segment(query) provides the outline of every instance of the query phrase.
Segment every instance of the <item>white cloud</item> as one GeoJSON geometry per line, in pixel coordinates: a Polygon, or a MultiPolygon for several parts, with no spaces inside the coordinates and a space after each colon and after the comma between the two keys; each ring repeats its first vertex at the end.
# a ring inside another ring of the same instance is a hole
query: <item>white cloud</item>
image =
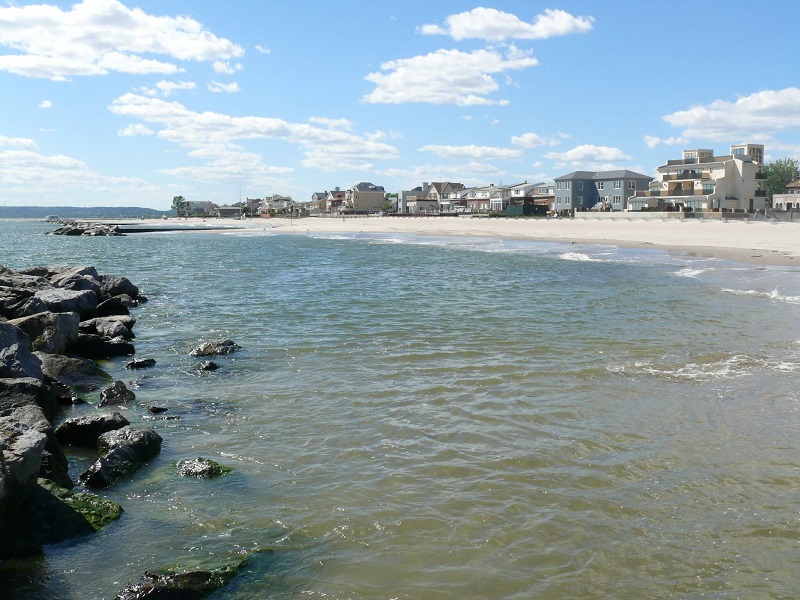
{"type": "Polygon", "coordinates": [[[0,148],[27,149],[36,149],[37,147],[36,143],[32,140],[27,138],[13,138],[0,135],[0,148]]]}
{"type": "Polygon", "coordinates": [[[156,132],[142,124],[131,124],[126,127],[118,132],[119,137],[128,137],[140,135],[152,135],[156,132]]]}
{"type": "Polygon", "coordinates": [[[52,101],[48,100],[43,100],[38,106],[38,108],[45,109],[49,109],[53,107],[52,101]]]}
{"type": "Polygon", "coordinates": [[[573,164],[618,161],[631,161],[633,158],[625,154],[622,150],[613,147],[592,145],[580,145],[562,153],[552,152],[543,155],[544,158],[573,164]]]}
{"type": "Polygon", "coordinates": [[[576,17],[562,10],[556,9],[547,9],[530,23],[520,20],[517,16],[491,8],[479,7],[470,11],[448,16],[443,26],[432,24],[422,25],[417,31],[426,35],[447,35],[456,40],[477,39],[492,41],[500,41],[508,39],[543,39],[576,33],[584,33],[592,29],[594,17],[576,17]]]}
{"type": "Polygon", "coordinates": [[[173,74],[182,70],[177,64],[143,57],[156,54],[180,61],[206,61],[232,58],[244,55],[244,50],[229,40],[217,37],[196,21],[188,17],[152,16],[138,8],[130,9],[117,0],[83,0],[65,11],[56,6],[44,4],[0,7],[0,47],[12,48],[13,53],[0,55],[0,70],[20,75],[62,81],[72,76],[105,75],[113,71],[140,74],[152,73],[173,74]]]}
{"type": "Polygon", "coordinates": [[[212,67],[215,72],[219,74],[226,74],[231,75],[243,70],[243,65],[239,63],[234,64],[236,65],[231,65],[229,61],[220,61],[218,60],[213,62],[212,67]]]}
{"type": "Polygon", "coordinates": [[[364,79],[375,84],[376,88],[362,99],[369,103],[401,104],[415,102],[423,102],[435,104],[454,104],[460,106],[493,105],[506,105],[508,100],[493,100],[487,97],[500,88],[493,75],[507,71],[524,69],[538,65],[538,60],[532,57],[528,51],[522,51],[511,45],[505,57],[497,50],[478,50],[468,53],[457,50],[439,50],[429,54],[386,62],[381,65],[383,72],[369,73],[364,79]]]}
{"type": "Polygon", "coordinates": [[[317,124],[334,129],[351,130],[354,124],[350,120],[345,118],[335,119],[320,117],[309,117],[308,122],[317,124]]]}
{"type": "Polygon", "coordinates": [[[199,180],[218,180],[224,176],[231,178],[249,177],[260,170],[287,173],[291,168],[264,164],[259,154],[245,151],[237,141],[275,139],[285,141],[300,147],[304,154],[303,165],[326,171],[341,169],[365,169],[373,167],[373,161],[396,158],[399,154],[396,148],[371,138],[374,134],[360,136],[334,128],[318,127],[308,123],[292,123],[276,118],[250,116],[238,117],[212,112],[199,113],[190,110],[180,103],[129,93],[114,100],[109,108],[115,114],[140,120],[156,130],[159,138],[189,150],[190,157],[204,161],[204,165],[174,169],[169,174],[179,174],[199,180]]]}
{"type": "Polygon", "coordinates": [[[437,156],[447,158],[465,158],[482,160],[491,159],[518,159],[522,157],[522,152],[519,150],[475,145],[459,146],[437,145],[427,145],[420,148],[420,151],[430,152],[437,156]]]}
{"type": "Polygon", "coordinates": [[[255,48],[259,53],[264,54],[266,55],[271,54],[271,49],[267,47],[260,45],[256,45],[255,48]]]}
{"type": "Polygon", "coordinates": [[[649,149],[653,149],[662,144],[670,146],[675,145],[685,145],[689,143],[689,141],[682,137],[677,137],[661,138],[656,136],[644,135],[643,140],[649,149]]]}
{"type": "Polygon", "coordinates": [[[400,169],[395,167],[378,172],[381,176],[401,180],[401,186],[405,189],[411,189],[419,185],[421,181],[448,181],[461,183],[468,187],[488,185],[491,181],[498,182],[508,173],[494,165],[472,161],[463,164],[445,165],[420,165],[412,168],[400,169]]]}
{"type": "Polygon", "coordinates": [[[511,140],[513,144],[525,148],[533,148],[546,145],[553,146],[560,144],[560,140],[555,138],[549,138],[533,133],[526,133],[519,136],[512,136],[511,140]]]}
{"type": "Polygon", "coordinates": [[[197,88],[196,82],[184,81],[179,82],[162,80],[155,84],[155,90],[145,88],[141,88],[141,90],[149,95],[157,95],[159,91],[165,98],[171,95],[175,92],[178,91],[192,90],[197,88]]]}
{"type": "Polygon", "coordinates": [[[682,136],[693,139],[697,138],[734,143],[747,137],[750,142],[754,136],[764,136],[780,132],[800,126],[800,88],[792,87],[779,90],[765,90],[742,97],[733,102],[722,100],[717,100],[707,105],[697,105],[685,110],[666,115],[662,118],[672,126],[683,129],[682,136]]]}
{"type": "Polygon", "coordinates": [[[235,93],[241,91],[237,82],[233,82],[229,84],[224,84],[216,81],[212,81],[207,84],[208,90],[215,93],[235,93]]]}

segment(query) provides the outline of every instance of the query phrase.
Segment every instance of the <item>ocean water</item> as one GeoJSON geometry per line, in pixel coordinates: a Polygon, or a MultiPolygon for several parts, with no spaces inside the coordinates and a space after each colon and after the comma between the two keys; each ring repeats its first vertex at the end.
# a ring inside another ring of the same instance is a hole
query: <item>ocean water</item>
{"type": "MultiPolygon", "coordinates": [[[[241,233],[141,234],[118,238],[73,238],[42,235],[54,227],[30,221],[0,221],[0,264],[17,267],[45,264],[94,264],[100,272],[126,275],[151,299],[136,310],[137,357],[157,359],[155,369],[127,372],[122,358],[103,366],[135,390],[138,402],[167,406],[170,420],[133,406],[121,409],[131,422],[153,427],[165,438],[161,455],[130,479],[100,493],[124,506],[123,518],[96,535],[48,547],[41,558],[0,564],[1,594],[14,598],[107,599],[147,570],[212,566],[254,555],[242,575],[210,598],[440,599],[795,598],[800,592],[800,270],[602,246],[402,235],[275,235],[267,229],[241,233]],[[200,374],[188,350],[202,340],[232,338],[245,349],[218,360],[220,371],[200,374]],[[233,474],[210,482],[181,479],[175,472],[176,460],[205,456],[234,468],[233,474]]],[[[93,458],[85,452],[69,453],[75,477],[93,458]]],[[[90,405],[64,411],[64,418],[96,410],[90,405]]]]}

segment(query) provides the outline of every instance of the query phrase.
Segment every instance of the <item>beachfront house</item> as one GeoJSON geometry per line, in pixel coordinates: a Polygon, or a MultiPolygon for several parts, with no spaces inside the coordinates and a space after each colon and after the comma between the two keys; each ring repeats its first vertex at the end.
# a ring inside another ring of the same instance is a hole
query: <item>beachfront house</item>
{"type": "Polygon", "coordinates": [[[796,211],[800,210],[800,178],[786,185],[783,194],[774,194],[772,201],[772,208],[776,210],[789,211],[796,211]]]}
{"type": "Polygon", "coordinates": [[[561,212],[594,210],[621,211],[628,210],[630,198],[638,191],[646,191],[653,178],[643,174],[628,170],[610,170],[608,171],[576,171],[555,178],[555,184],[553,209],[561,212]]]}
{"type": "Polygon", "coordinates": [[[682,158],[668,161],[657,169],[657,180],[651,183],[648,191],[639,192],[629,202],[630,210],[678,210],[751,212],[764,210],[766,198],[765,181],[766,177],[762,172],[764,146],[759,144],[740,144],[730,146],[730,154],[716,157],[711,149],[698,149],[684,150],[682,158]]]}
{"type": "Polygon", "coordinates": [[[361,182],[345,190],[344,206],[347,211],[357,214],[380,211],[384,209],[387,201],[385,197],[386,193],[383,186],[377,186],[369,182],[361,182]]]}
{"type": "Polygon", "coordinates": [[[183,200],[177,212],[177,217],[204,216],[210,216],[215,213],[216,205],[209,201],[193,201],[183,200]]]}

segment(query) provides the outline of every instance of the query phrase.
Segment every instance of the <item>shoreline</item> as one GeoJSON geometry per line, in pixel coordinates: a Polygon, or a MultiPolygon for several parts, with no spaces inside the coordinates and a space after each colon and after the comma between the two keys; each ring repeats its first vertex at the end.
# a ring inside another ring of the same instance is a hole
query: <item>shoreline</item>
{"type": "MultiPolygon", "coordinates": [[[[737,221],[657,220],[640,221],[573,219],[502,219],[451,217],[377,217],[335,218],[308,217],[291,219],[279,217],[243,220],[229,219],[211,219],[193,224],[192,220],[178,222],[196,230],[220,233],[250,230],[263,230],[278,234],[323,233],[399,233],[416,235],[476,237],[613,246],[640,249],[654,249],[766,266],[800,266],[800,224],[737,221]]],[[[176,219],[151,223],[146,221],[117,222],[125,227],[140,224],[152,225],[154,229],[175,227],[176,219]]]]}

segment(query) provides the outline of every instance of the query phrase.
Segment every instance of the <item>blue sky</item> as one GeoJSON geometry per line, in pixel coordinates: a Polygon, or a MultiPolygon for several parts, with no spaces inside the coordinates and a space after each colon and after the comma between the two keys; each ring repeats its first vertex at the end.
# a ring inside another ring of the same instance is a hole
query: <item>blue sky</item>
{"type": "Polygon", "coordinates": [[[5,205],[137,206],[168,209],[174,195],[226,204],[245,198],[281,194],[308,201],[313,193],[370,181],[390,191],[413,188],[425,181],[457,181],[469,186],[547,180],[574,170],[628,169],[652,175],[656,167],[688,148],[711,148],[722,155],[732,143],[765,143],[767,160],[800,156],[800,72],[797,39],[800,2],[593,1],[344,1],[93,0],[41,3],[0,0],[0,197],[5,205]]]}

